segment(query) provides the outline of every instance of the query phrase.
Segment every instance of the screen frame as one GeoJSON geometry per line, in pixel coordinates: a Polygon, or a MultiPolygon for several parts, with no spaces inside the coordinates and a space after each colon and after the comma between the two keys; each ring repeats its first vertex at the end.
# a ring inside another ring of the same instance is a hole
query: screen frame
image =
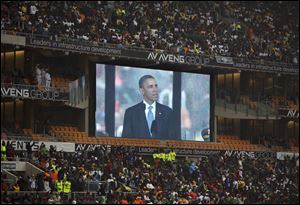
{"type": "MultiPolygon", "coordinates": [[[[215,104],[215,74],[211,73],[207,73],[199,72],[199,70],[185,70],[183,69],[179,70],[163,68],[165,67],[157,65],[154,67],[149,67],[142,65],[123,64],[108,62],[95,61],[95,62],[90,61],[89,64],[90,73],[89,78],[89,82],[91,83],[89,87],[90,91],[89,93],[94,96],[90,96],[89,101],[89,123],[88,121],[89,127],[89,135],[97,137],[96,134],[96,114],[95,116],[96,110],[96,94],[96,64],[104,64],[107,66],[126,66],[133,67],[137,69],[139,68],[144,69],[150,69],[166,71],[174,71],[173,82],[174,84],[175,73],[189,73],[206,75],[210,76],[210,85],[209,89],[210,95],[210,104],[209,127],[210,131],[209,138],[209,142],[215,142],[215,108],[214,110],[215,104]]],[[[109,123],[110,130],[115,127],[114,120],[111,119],[105,119],[105,124],[109,123]]],[[[173,91],[174,98],[181,99],[181,92],[174,92],[174,86],[173,91]]],[[[109,78],[111,77],[106,76],[106,83],[112,81],[111,88],[115,89],[114,80],[107,81],[107,77],[109,78]]],[[[175,114],[179,120],[180,124],[180,109],[175,109],[178,110],[175,114]]],[[[111,98],[109,101],[105,96],[105,106],[109,103],[112,103],[111,98]]],[[[184,141],[198,142],[200,141],[188,140],[181,140],[184,141]]],[[[108,137],[113,137],[118,138],[118,137],[109,134],[108,137]]],[[[180,77],[180,90],[181,88],[181,74],[180,77]]],[[[105,95],[108,96],[106,88],[105,90],[105,95]]],[[[176,126],[180,130],[180,126],[176,126]]],[[[105,136],[98,136],[101,137],[107,137],[105,136]]],[[[115,104],[115,98],[113,102],[115,104]]],[[[140,137],[135,139],[141,139],[140,137]]],[[[104,108],[107,109],[112,109],[110,108],[104,108]]],[[[114,114],[112,118],[114,119],[114,114]]],[[[159,140],[164,140],[163,138],[159,140]]],[[[110,93],[110,97],[112,96],[110,93]]],[[[173,104],[174,107],[174,101],[173,104]]],[[[113,107],[115,106],[110,106],[113,107]]]]}

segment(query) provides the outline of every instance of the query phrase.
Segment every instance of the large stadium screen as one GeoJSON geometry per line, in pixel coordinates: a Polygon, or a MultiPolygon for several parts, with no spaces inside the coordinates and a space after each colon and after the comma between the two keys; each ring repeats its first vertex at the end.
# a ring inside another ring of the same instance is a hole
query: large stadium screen
{"type": "Polygon", "coordinates": [[[132,138],[148,138],[169,139],[199,141],[210,141],[210,76],[203,74],[171,71],[114,65],[96,64],[96,108],[95,110],[96,136],[108,136],[132,138]],[[152,101],[156,101],[153,105],[154,112],[149,115],[149,107],[152,101]],[[144,76],[143,80],[140,79],[144,76]]]}

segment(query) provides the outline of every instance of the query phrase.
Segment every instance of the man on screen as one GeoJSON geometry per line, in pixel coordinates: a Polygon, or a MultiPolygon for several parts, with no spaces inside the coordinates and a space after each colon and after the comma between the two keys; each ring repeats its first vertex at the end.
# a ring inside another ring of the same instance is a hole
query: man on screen
{"type": "Polygon", "coordinates": [[[174,121],[174,117],[173,110],[167,106],[161,104],[157,102],[158,98],[158,92],[157,83],[154,77],[150,75],[145,75],[140,78],[139,83],[139,90],[143,97],[143,101],[127,109],[125,113],[123,128],[122,137],[135,138],[148,138],[171,139],[178,139],[175,132],[174,121]]]}

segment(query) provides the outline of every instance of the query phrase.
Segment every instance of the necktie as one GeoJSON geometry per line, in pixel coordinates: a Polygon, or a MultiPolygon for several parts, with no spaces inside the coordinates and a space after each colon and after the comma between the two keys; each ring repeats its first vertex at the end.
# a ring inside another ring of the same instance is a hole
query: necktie
{"type": "Polygon", "coordinates": [[[147,116],[147,119],[148,127],[151,134],[151,128],[152,122],[154,119],[153,113],[152,112],[152,108],[154,107],[150,106],[149,106],[148,110],[149,109],[147,116]]]}

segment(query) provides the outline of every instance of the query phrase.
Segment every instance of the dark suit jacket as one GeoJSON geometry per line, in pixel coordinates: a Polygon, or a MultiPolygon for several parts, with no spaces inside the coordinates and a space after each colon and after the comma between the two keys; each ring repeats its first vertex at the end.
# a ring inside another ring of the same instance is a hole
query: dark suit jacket
{"type": "Polygon", "coordinates": [[[123,128],[122,137],[133,138],[148,138],[171,139],[179,139],[175,132],[174,117],[173,110],[166,106],[156,102],[156,107],[155,120],[152,124],[152,128],[151,132],[153,132],[152,137],[148,128],[147,121],[145,113],[145,103],[141,102],[129,108],[125,112],[123,128]]]}

